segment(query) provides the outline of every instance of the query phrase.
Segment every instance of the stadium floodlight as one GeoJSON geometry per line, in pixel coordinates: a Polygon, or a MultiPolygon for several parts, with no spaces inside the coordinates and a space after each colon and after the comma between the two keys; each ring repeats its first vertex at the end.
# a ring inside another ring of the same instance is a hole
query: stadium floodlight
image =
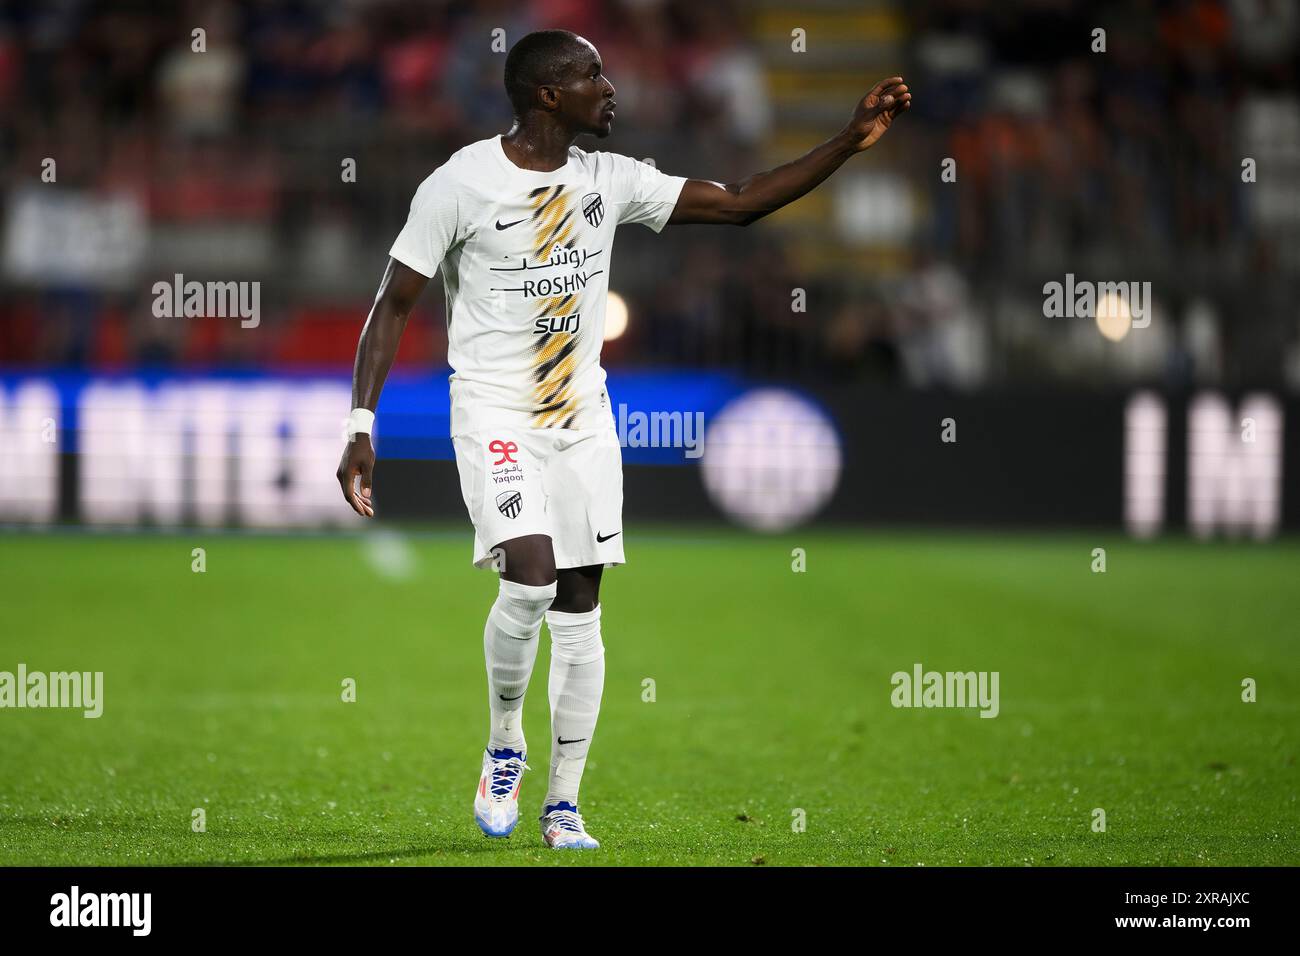
{"type": "Polygon", "coordinates": [[[724,513],[745,527],[764,532],[783,531],[809,520],[825,505],[838,485],[842,462],[841,443],[831,419],[811,401],[789,390],[768,388],[749,391],[723,407],[706,432],[702,462],[704,486],[713,501],[724,513]]]}
{"type": "Polygon", "coordinates": [[[607,296],[604,336],[604,341],[612,341],[621,337],[626,331],[628,325],[629,311],[625,299],[617,293],[610,290],[607,296]]]}

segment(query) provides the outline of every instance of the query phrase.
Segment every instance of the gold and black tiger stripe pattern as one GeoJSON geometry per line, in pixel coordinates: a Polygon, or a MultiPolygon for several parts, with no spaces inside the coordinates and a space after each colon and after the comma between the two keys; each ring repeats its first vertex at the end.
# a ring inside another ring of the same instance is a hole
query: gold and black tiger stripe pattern
{"type": "MultiPolygon", "coordinates": [[[[572,332],[552,332],[539,336],[533,347],[532,379],[534,386],[532,428],[570,427],[578,414],[578,404],[574,395],[572,381],[576,366],[577,333],[572,332]]],[[[536,188],[530,195],[534,231],[532,254],[534,260],[546,259],[556,244],[572,249],[577,240],[574,230],[576,218],[572,195],[564,184],[536,188]]],[[[576,309],[578,296],[571,294],[541,299],[535,319],[569,315],[576,309]]]]}

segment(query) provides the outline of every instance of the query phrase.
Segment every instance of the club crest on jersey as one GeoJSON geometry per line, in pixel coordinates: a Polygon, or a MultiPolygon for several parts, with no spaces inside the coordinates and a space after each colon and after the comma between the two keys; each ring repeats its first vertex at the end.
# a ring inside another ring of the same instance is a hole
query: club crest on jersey
{"type": "Polygon", "coordinates": [[[500,493],[495,499],[499,511],[505,516],[512,519],[518,516],[522,509],[522,492],[514,491],[500,493]]]}
{"type": "Polygon", "coordinates": [[[599,227],[603,220],[604,214],[603,200],[599,193],[589,193],[583,197],[582,202],[583,215],[592,227],[599,227]]]}

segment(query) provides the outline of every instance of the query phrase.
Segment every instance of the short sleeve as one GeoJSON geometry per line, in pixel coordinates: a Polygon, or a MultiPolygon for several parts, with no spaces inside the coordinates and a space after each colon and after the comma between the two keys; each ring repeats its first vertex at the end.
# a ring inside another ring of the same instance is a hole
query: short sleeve
{"type": "Polygon", "coordinates": [[[389,252],[390,256],[427,277],[433,277],[447,252],[459,241],[459,191],[453,182],[448,167],[444,165],[436,170],[418,186],[411,204],[408,219],[389,252]]]}
{"type": "Polygon", "coordinates": [[[622,155],[610,153],[613,166],[613,190],[619,223],[641,223],[659,233],[670,218],[687,178],[665,175],[649,164],[622,155]]]}

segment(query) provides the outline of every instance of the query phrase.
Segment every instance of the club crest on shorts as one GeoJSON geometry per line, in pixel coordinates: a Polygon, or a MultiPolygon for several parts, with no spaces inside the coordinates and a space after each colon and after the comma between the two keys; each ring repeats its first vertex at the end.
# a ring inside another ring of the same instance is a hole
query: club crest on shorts
{"type": "Polygon", "coordinates": [[[584,216],[591,226],[598,228],[603,220],[604,212],[603,201],[600,193],[589,193],[582,198],[582,208],[584,216]]]}
{"type": "Polygon", "coordinates": [[[496,503],[499,511],[505,516],[512,519],[516,517],[522,511],[522,494],[517,491],[507,491],[496,496],[496,503]]]}

